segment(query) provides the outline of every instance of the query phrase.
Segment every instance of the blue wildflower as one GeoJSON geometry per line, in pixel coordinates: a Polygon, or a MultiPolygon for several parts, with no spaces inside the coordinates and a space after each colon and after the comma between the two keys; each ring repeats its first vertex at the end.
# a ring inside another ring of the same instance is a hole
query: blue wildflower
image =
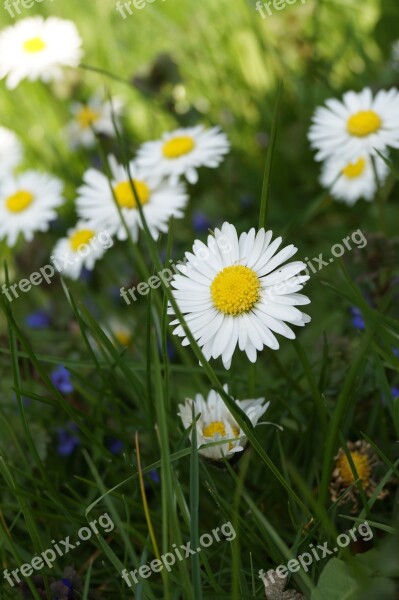
{"type": "Polygon", "coordinates": [[[124,445],[124,443],[116,438],[112,437],[110,437],[108,441],[107,446],[109,450],[112,454],[116,455],[122,452],[124,445]]]}
{"type": "Polygon", "coordinates": [[[52,372],[50,376],[53,384],[61,393],[66,394],[71,393],[74,389],[73,385],[71,381],[71,375],[68,369],[61,365],[57,366],[52,372]]]}
{"type": "Polygon", "coordinates": [[[76,433],[77,431],[77,427],[75,423],[70,423],[64,428],[57,428],[58,441],[58,445],[57,450],[60,455],[66,457],[71,455],[76,447],[81,443],[76,433]]]}
{"type": "Polygon", "coordinates": [[[50,318],[46,311],[42,310],[37,310],[26,317],[25,321],[26,325],[32,329],[43,329],[49,326],[50,322],[50,318]]]}
{"type": "Polygon", "coordinates": [[[352,325],[357,329],[361,330],[365,330],[365,323],[363,318],[363,314],[361,310],[355,307],[351,307],[350,310],[352,317],[352,325]]]}
{"type": "Polygon", "coordinates": [[[205,214],[200,211],[196,211],[193,213],[192,220],[193,228],[195,232],[200,233],[206,232],[210,228],[211,224],[210,220],[208,218],[205,214]]]}
{"type": "Polygon", "coordinates": [[[150,469],[149,475],[153,482],[157,484],[161,483],[160,482],[160,478],[157,470],[156,469],[152,469],[151,471],[150,469]]]}

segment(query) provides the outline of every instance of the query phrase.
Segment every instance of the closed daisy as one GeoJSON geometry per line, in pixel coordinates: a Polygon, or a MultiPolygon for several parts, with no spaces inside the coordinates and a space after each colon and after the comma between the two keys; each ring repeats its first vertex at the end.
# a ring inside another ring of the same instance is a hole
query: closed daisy
{"type": "Polygon", "coordinates": [[[40,80],[48,82],[61,77],[63,66],[76,67],[79,63],[82,55],[81,44],[81,39],[73,22],[53,17],[44,19],[41,15],[21,20],[16,24],[5,29],[0,34],[0,78],[7,78],[6,84],[9,89],[15,88],[23,79],[40,80]]]}
{"type": "Polygon", "coordinates": [[[113,120],[113,114],[116,121],[117,127],[119,123],[118,118],[122,109],[122,105],[120,101],[116,99],[112,101],[103,101],[100,96],[94,96],[85,103],[80,103],[76,102],[72,104],[71,111],[73,118],[66,128],[66,134],[72,149],[81,146],[88,148],[93,147],[96,142],[96,134],[103,134],[111,137],[115,136],[113,120]]]}
{"type": "MultiPolygon", "coordinates": [[[[221,397],[216,391],[211,390],[206,400],[201,394],[196,394],[195,399],[186,399],[185,403],[179,405],[179,415],[185,429],[192,428],[194,411],[195,418],[199,417],[196,422],[197,442],[199,453],[205,457],[216,461],[231,457],[235,454],[243,451],[247,442],[246,436],[226,406],[221,397]],[[201,446],[215,442],[221,442],[226,439],[226,444],[220,444],[210,447],[201,449],[201,446]]],[[[252,400],[235,400],[236,404],[243,410],[250,420],[253,426],[256,426],[259,420],[265,412],[269,405],[263,397],[252,400]]],[[[225,384],[224,389],[228,394],[228,388],[225,384]]],[[[190,441],[193,435],[190,434],[190,441]]]]}
{"type": "Polygon", "coordinates": [[[91,271],[98,260],[102,258],[108,248],[112,247],[112,240],[106,231],[99,232],[90,227],[86,222],[81,221],[77,223],[75,227],[69,230],[66,237],[59,240],[54,249],[51,258],[58,271],[63,275],[75,280],[78,279],[83,268],[91,271]]]}
{"type": "MultiPolygon", "coordinates": [[[[369,156],[366,154],[351,161],[344,160],[338,157],[334,157],[329,159],[324,163],[322,171],[321,180],[322,185],[331,189],[332,196],[338,200],[342,200],[348,204],[352,205],[361,198],[370,201],[374,198],[377,190],[377,184],[371,160],[369,156]]],[[[378,156],[374,157],[378,180],[381,185],[385,182],[388,172],[388,168],[385,162],[378,156]]]]}
{"type": "MultiPolygon", "coordinates": [[[[274,350],[279,348],[279,342],[274,334],[278,333],[289,339],[295,339],[295,333],[286,323],[303,327],[311,318],[296,307],[311,302],[308,297],[299,293],[310,276],[300,274],[306,267],[305,263],[297,261],[282,265],[297,252],[297,247],[290,245],[278,251],[282,241],[281,236],[272,242],[272,232],[261,229],[257,233],[252,229],[238,238],[235,226],[225,222],[220,230],[216,229],[213,236],[209,236],[207,245],[197,240],[194,244],[192,253],[186,253],[187,264],[178,266],[181,273],[174,276],[171,283],[174,289],[173,294],[191,332],[207,359],[221,357],[226,369],[230,368],[233,354],[237,346],[246,353],[251,363],[256,361],[258,352],[266,346],[274,350]]],[[[170,324],[176,326],[173,333],[183,338],[183,345],[190,344],[178,319],[170,324]]],[[[168,314],[174,314],[173,308],[169,307],[168,314]]]]}
{"type": "Polygon", "coordinates": [[[12,131],[4,127],[0,127],[0,179],[11,173],[19,164],[22,158],[22,146],[16,134],[12,131]]]}
{"type": "Polygon", "coordinates": [[[20,233],[28,241],[32,240],[35,231],[48,231],[49,223],[57,217],[56,209],[64,202],[62,195],[62,185],[60,181],[49,175],[30,171],[15,177],[9,176],[3,180],[0,189],[0,239],[7,238],[8,246],[14,246],[20,233]]]}
{"type": "MultiPolygon", "coordinates": [[[[90,222],[91,226],[98,230],[106,230],[121,240],[127,239],[127,234],[119,213],[118,206],[122,213],[134,241],[138,239],[139,228],[143,228],[135,195],[132,188],[126,168],[118,163],[112,155],[109,160],[112,177],[111,185],[104,173],[94,169],[89,169],[84,176],[84,185],[78,189],[77,210],[80,217],[90,222]]],[[[130,171],[151,235],[156,239],[160,232],[167,232],[168,222],[171,217],[180,218],[184,215],[183,211],[188,201],[188,196],[183,184],[174,185],[164,182],[156,183],[143,173],[133,160],[130,164],[130,171]]]]}
{"type": "Polygon", "coordinates": [[[323,160],[337,154],[344,159],[353,160],[353,157],[360,157],[366,154],[375,154],[375,149],[383,153],[388,147],[399,148],[399,93],[397,89],[393,88],[387,91],[381,89],[374,98],[370,88],[365,88],[361,93],[350,91],[344,94],[342,102],[335,99],[326,100],[326,107],[318,107],[315,112],[312,125],[309,132],[309,139],[313,148],[317,150],[316,160],[323,160]]]}
{"type": "Polygon", "coordinates": [[[198,181],[198,168],[203,166],[213,168],[218,167],[229,150],[230,144],[225,134],[221,132],[219,128],[205,129],[202,125],[190,128],[183,128],[164,134],[161,140],[148,142],[141,147],[138,152],[138,164],[145,172],[161,178],[167,176],[172,184],[176,184],[180,177],[185,177],[191,185],[198,181]]]}

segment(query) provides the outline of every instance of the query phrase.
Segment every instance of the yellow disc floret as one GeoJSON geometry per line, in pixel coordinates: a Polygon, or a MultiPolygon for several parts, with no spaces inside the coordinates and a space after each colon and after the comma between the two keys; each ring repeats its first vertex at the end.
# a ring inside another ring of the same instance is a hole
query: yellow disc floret
{"type": "Polygon", "coordinates": [[[70,236],[69,240],[71,249],[76,252],[83,246],[87,245],[92,238],[94,237],[95,233],[93,230],[87,229],[83,229],[76,232],[70,236]]]}
{"type": "Polygon", "coordinates": [[[88,106],[83,106],[77,114],[76,117],[78,121],[81,128],[86,129],[92,126],[100,117],[100,112],[95,110],[88,106]]]}
{"type": "MultiPolygon", "coordinates": [[[[118,183],[114,187],[114,193],[118,203],[121,208],[130,208],[128,209],[138,208],[136,200],[130,181],[126,181],[118,183]]],[[[132,180],[141,205],[145,204],[149,201],[150,193],[149,187],[144,182],[137,180],[132,180]]]]}
{"type": "MultiPolygon", "coordinates": [[[[355,451],[350,453],[355,468],[363,487],[367,488],[370,482],[371,468],[368,455],[355,451]]],[[[336,466],[339,470],[341,479],[345,485],[350,486],[355,480],[354,475],[348,460],[345,454],[343,454],[337,459],[336,466]]]]}
{"type": "Polygon", "coordinates": [[[211,285],[211,294],[214,305],[218,310],[225,314],[235,316],[250,311],[259,299],[260,295],[260,282],[258,277],[254,271],[248,267],[240,265],[233,265],[225,268],[216,275],[211,285]]]}
{"type": "Polygon", "coordinates": [[[363,173],[366,167],[366,162],[364,158],[359,158],[356,162],[350,163],[342,169],[342,174],[348,178],[353,179],[360,177],[363,173]]]}
{"type": "Polygon", "coordinates": [[[363,110],[356,113],[349,118],[347,122],[347,131],[352,135],[358,137],[365,137],[373,133],[377,132],[380,128],[382,124],[381,119],[377,113],[371,110],[363,110]]]}
{"type": "Polygon", "coordinates": [[[203,436],[206,437],[213,438],[216,434],[220,434],[220,436],[225,437],[226,433],[225,424],[221,421],[215,421],[208,424],[209,425],[203,427],[203,436]]]}
{"type": "Polygon", "coordinates": [[[192,137],[188,136],[178,136],[171,139],[164,144],[162,150],[164,157],[170,159],[175,159],[179,157],[189,153],[193,150],[195,146],[195,142],[192,137]]]}
{"type": "Polygon", "coordinates": [[[33,194],[25,190],[20,190],[6,199],[6,208],[11,212],[17,213],[21,212],[25,210],[30,206],[34,199],[33,194]]]}
{"type": "Polygon", "coordinates": [[[29,53],[36,53],[40,52],[45,49],[46,45],[42,38],[38,37],[35,37],[25,41],[23,46],[25,51],[29,53]]]}

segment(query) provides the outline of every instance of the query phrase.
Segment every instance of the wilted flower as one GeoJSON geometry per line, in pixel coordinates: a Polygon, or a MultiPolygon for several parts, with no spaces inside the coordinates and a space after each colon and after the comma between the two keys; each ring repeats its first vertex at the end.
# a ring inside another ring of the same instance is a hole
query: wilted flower
{"type": "MultiPolygon", "coordinates": [[[[351,457],[357,473],[357,478],[354,473],[343,448],[340,448],[335,459],[335,466],[332,475],[330,486],[331,497],[333,502],[337,502],[339,497],[345,492],[344,496],[341,498],[340,503],[344,503],[351,501],[353,504],[352,512],[356,512],[358,505],[358,490],[355,481],[359,481],[366,495],[369,497],[374,493],[377,484],[372,477],[376,467],[380,464],[378,458],[368,443],[362,440],[354,442],[347,442],[347,448],[351,457]]],[[[378,494],[378,499],[383,499],[388,495],[388,490],[383,490],[378,494]]]]}

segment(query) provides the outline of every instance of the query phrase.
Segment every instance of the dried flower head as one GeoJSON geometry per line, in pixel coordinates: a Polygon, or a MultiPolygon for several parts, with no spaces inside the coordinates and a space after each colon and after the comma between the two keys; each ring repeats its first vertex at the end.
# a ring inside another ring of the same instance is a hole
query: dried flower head
{"type": "MultiPolygon", "coordinates": [[[[358,507],[358,497],[359,491],[356,482],[359,482],[368,498],[373,494],[377,486],[373,478],[374,471],[379,464],[378,458],[368,443],[362,440],[354,442],[348,442],[347,447],[354,466],[354,470],[352,467],[343,448],[340,448],[336,457],[330,485],[330,490],[332,501],[337,502],[339,497],[344,494],[339,503],[345,503],[349,501],[353,502],[352,513],[356,512],[358,507]]],[[[388,495],[388,490],[381,490],[377,499],[383,499],[388,495]]]]}

